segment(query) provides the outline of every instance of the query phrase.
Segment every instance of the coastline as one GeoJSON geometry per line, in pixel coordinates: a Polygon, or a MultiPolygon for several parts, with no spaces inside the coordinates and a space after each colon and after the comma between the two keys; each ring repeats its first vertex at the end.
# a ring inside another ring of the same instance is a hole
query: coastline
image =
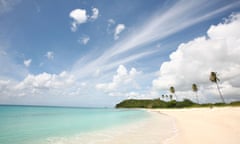
{"type": "MultiPolygon", "coordinates": [[[[101,132],[97,132],[93,135],[92,139],[99,139],[94,143],[101,144],[131,144],[135,143],[142,144],[203,144],[201,143],[208,144],[238,144],[240,141],[240,107],[216,107],[212,108],[197,108],[175,109],[144,109],[151,114],[151,117],[140,122],[127,125],[101,132]]],[[[89,138],[83,143],[90,143],[89,138]]]]}
{"type": "Polygon", "coordinates": [[[110,128],[93,132],[85,133],[80,135],[76,135],[71,137],[61,137],[51,138],[47,140],[49,144],[60,144],[58,143],[67,144],[90,144],[94,143],[99,144],[131,144],[135,143],[142,144],[165,144],[165,140],[170,138],[171,136],[176,134],[175,130],[176,130],[174,119],[164,114],[159,114],[155,112],[146,110],[151,115],[145,119],[136,122],[110,128]]]}
{"type": "Polygon", "coordinates": [[[240,141],[240,107],[214,107],[212,108],[197,108],[175,109],[139,109],[144,111],[149,114],[146,118],[138,121],[109,128],[103,130],[99,130],[92,132],[88,132],[76,135],[69,136],[51,137],[42,141],[37,141],[33,143],[40,144],[93,144],[91,143],[100,144],[131,144],[135,143],[140,144],[200,144],[204,143],[208,144],[212,143],[223,144],[238,144],[240,141]]]}
{"type": "Polygon", "coordinates": [[[122,133],[113,138],[109,141],[105,142],[107,144],[131,144],[135,143],[140,144],[165,144],[167,140],[174,136],[177,132],[175,119],[165,114],[161,113],[160,114],[155,112],[155,111],[143,109],[150,113],[150,117],[149,118],[139,122],[137,125],[133,124],[126,125],[119,129],[122,133]]]}
{"type": "Polygon", "coordinates": [[[213,144],[217,143],[218,144],[238,144],[240,141],[240,122],[239,124],[240,116],[240,107],[215,107],[211,109],[209,108],[198,108],[176,109],[154,109],[149,111],[156,112],[160,112],[169,116],[175,119],[176,124],[178,131],[176,135],[167,140],[166,144],[200,144],[204,143],[208,144],[212,143],[213,144]]]}

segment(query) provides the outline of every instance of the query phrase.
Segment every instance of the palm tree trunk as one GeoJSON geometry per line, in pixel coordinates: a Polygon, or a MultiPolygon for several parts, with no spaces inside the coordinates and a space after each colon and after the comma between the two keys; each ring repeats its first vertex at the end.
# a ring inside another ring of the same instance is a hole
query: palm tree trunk
{"type": "Polygon", "coordinates": [[[225,103],[225,101],[219,87],[218,83],[216,81],[217,88],[220,96],[223,103],[225,103]]]}
{"type": "Polygon", "coordinates": [[[177,102],[177,95],[174,93],[176,100],[177,102]]]}
{"type": "Polygon", "coordinates": [[[199,103],[199,101],[197,91],[196,93],[196,97],[198,105],[199,103]]]}

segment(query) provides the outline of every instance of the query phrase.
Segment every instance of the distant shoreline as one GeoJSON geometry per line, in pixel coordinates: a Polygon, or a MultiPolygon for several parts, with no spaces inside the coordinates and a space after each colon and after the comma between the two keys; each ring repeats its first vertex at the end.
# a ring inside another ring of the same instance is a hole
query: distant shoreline
{"type": "Polygon", "coordinates": [[[123,100],[123,101],[115,105],[117,106],[114,107],[119,108],[187,108],[210,107],[217,107],[234,106],[240,106],[240,101],[236,101],[229,103],[204,103],[202,104],[196,103],[188,99],[184,99],[183,101],[178,101],[174,100],[168,101],[164,101],[160,99],[126,99],[128,100],[123,100]]]}

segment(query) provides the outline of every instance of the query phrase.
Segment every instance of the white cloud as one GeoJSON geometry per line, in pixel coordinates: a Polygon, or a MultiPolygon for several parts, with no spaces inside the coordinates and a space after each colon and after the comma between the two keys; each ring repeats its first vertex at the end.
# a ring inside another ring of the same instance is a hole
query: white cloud
{"type": "Polygon", "coordinates": [[[74,77],[75,76],[71,75],[65,71],[64,71],[59,74],[60,75],[46,73],[46,72],[36,75],[32,75],[30,74],[22,81],[16,85],[15,89],[19,90],[30,89],[57,89],[67,87],[68,85],[72,85],[75,81],[74,77]]]}
{"type": "Polygon", "coordinates": [[[117,40],[119,38],[119,34],[125,29],[125,25],[123,24],[118,24],[115,29],[114,35],[114,39],[117,40]]]}
{"type": "Polygon", "coordinates": [[[71,19],[72,18],[73,20],[71,29],[74,33],[77,29],[77,26],[80,24],[87,22],[88,18],[88,17],[87,13],[85,9],[75,9],[71,11],[69,15],[71,19]]]}
{"type": "Polygon", "coordinates": [[[92,16],[90,16],[88,15],[86,10],[84,9],[75,9],[70,12],[69,17],[73,19],[73,22],[71,24],[71,30],[72,32],[76,32],[78,27],[78,25],[85,23],[89,21],[93,21],[97,19],[99,16],[99,9],[97,8],[92,8],[92,16]]]}
{"type": "Polygon", "coordinates": [[[8,50],[8,46],[7,42],[0,40],[1,45],[0,46],[0,64],[2,67],[0,69],[0,79],[3,78],[3,79],[8,78],[21,78],[25,76],[28,72],[26,68],[27,67],[25,67],[14,60],[13,56],[9,54],[8,50]]]}
{"type": "Polygon", "coordinates": [[[107,29],[107,33],[110,34],[114,33],[115,30],[113,26],[114,26],[116,22],[115,21],[114,19],[108,19],[107,24],[108,22],[107,29]]]}
{"type": "Polygon", "coordinates": [[[37,75],[28,74],[22,81],[6,80],[1,80],[0,78],[0,96],[4,97],[9,96],[30,96],[49,95],[57,95],[55,96],[66,95],[66,97],[69,93],[69,91],[73,91],[76,89],[81,87],[76,81],[75,77],[69,73],[65,71],[62,72],[58,74],[50,74],[45,72],[37,75]]]}
{"type": "MultiPolygon", "coordinates": [[[[140,48],[142,44],[143,45],[144,45],[148,44],[157,40],[160,40],[169,36],[186,28],[203,21],[211,18],[225,11],[240,5],[240,2],[238,2],[232,3],[223,7],[217,8],[213,10],[209,9],[208,9],[209,4],[208,6],[204,4],[209,1],[206,1],[208,0],[187,2],[183,0],[177,2],[165,12],[163,13],[156,14],[150,19],[146,20],[146,23],[136,29],[135,32],[125,37],[125,39],[119,43],[112,47],[111,51],[109,53],[111,52],[111,56],[118,55],[125,52],[135,49],[140,48]],[[202,5],[201,9],[199,9],[199,5],[202,5]],[[188,12],[190,11],[195,11],[194,13],[188,12]],[[184,15],[184,17],[181,16],[184,15]]],[[[214,1],[211,3],[213,5],[217,3],[214,1]]]]}
{"type": "Polygon", "coordinates": [[[87,83],[78,81],[75,76],[70,73],[66,71],[64,71],[58,74],[52,74],[44,72],[36,75],[32,74],[28,74],[25,78],[19,81],[11,79],[0,79],[0,103],[23,104],[27,104],[62,105],[78,105],[81,103],[82,105],[89,106],[89,105],[85,103],[89,99],[85,97],[95,89],[87,83]],[[84,99],[84,102],[81,100],[84,99]]]}
{"type": "Polygon", "coordinates": [[[79,38],[78,42],[85,45],[89,42],[90,38],[89,36],[84,36],[80,38],[79,38]]]}
{"type": "Polygon", "coordinates": [[[158,90],[167,90],[171,86],[175,86],[176,90],[183,94],[190,89],[191,91],[191,84],[196,83],[203,88],[201,93],[205,93],[207,95],[218,95],[216,88],[212,89],[212,85],[209,79],[209,75],[211,71],[215,71],[218,73],[221,80],[221,85],[224,95],[228,96],[232,98],[231,96],[238,97],[240,96],[236,90],[240,91],[240,58],[240,14],[236,14],[231,16],[228,20],[223,23],[216,25],[211,26],[207,32],[207,36],[199,37],[193,40],[186,43],[182,43],[177,49],[177,50],[170,55],[170,61],[164,62],[161,66],[159,73],[159,77],[153,81],[153,89],[158,90]],[[231,93],[231,90],[237,93],[231,93]]]}
{"type": "Polygon", "coordinates": [[[32,59],[27,59],[29,60],[24,60],[24,64],[27,68],[28,67],[31,65],[32,59]]]}
{"type": "Polygon", "coordinates": [[[100,90],[102,90],[110,95],[116,95],[123,92],[127,92],[130,89],[134,89],[138,88],[138,84],[137,84],[135,79],[142,73],[134,68],[130,68],[132,69],[128,71],[126,67],[122,65],[120,65],[117,70],[116,73],[117,74],[113,76],[112,81],[113,82],[105,83],[101,83],[96,85],[96,88],[100,90]]]}
{"type": "Polygon", "coordinates": [[[92,8],[92,13],[93,13],[91,17],[90,18],[90,19],[95,20],[97,19],[99,15],[99,11],[98,8],[92,8]]]}
{"type": "Polygon", "coordinates": [[[141,96],[138,92],[131,91],[131,92],[124,94],[129,98],[137,98],[141,96]]]}
{"type": "Polygon", "coordinates": [[[22,1],[20,0],[0,0],[0,14],[4,14],[3,13],[11,11],[14,7],[15,6],[22,1]]]}
{"type": "Polygon", "coordinates": [[[111,25],[115,24],[116,23],[114,19],[108,19],[108,24],[111,25]]]}
{"type": "MultiPolygon", "coordinates": [[[[225,6],[221,7],[214,7],[214,9],[209,9],[209,5],[205,5],[205,3],[210,1],[204,0],[187,2],[184,0],[180,0],[182,1],[178,1],[170,7],[164,12],[161,13],[158,11],[138,27],[134,28],[134,31],[128,34],[122,39],[109,48],[105,48],[105,51],[98,57],[92,57],[93,53],[90,53],[83,58],[79,59],[73,66],[72,71],[81,78],[89,77],[95,73],[97,69],[101,69],[101,73],[106,73],[106,72],[115,68],[120,64],[125,64],[130,63],[137,60],[151,56],[153,53],[157,53],[156,49],[147,46],[153,42],[159,41],[165,38],[183,30],[200,22],[202,22],[222,13],[235,7],[239,6],[240,2],[235,2],[225,6]],[[128,55],[127,61],[123,61],[126,59],[126,55],[128,55]],[[142,46],[146,46],[145,50],[142,46]],[[201,5],[201,8],[198,6],[201,5]],[[181,16],[184,15],[184,17],[181,16]]],[[[212,1],[208,4],[214,5],[218,2],[212,1]]],[[[158,49],[159,51],[162,49],[158,49]]]]}
{"type": "Polygon", "coordinates": [[[50,60],[54,59],[54,52],[50,51],[49,51],[44,55],[50,60]]]}

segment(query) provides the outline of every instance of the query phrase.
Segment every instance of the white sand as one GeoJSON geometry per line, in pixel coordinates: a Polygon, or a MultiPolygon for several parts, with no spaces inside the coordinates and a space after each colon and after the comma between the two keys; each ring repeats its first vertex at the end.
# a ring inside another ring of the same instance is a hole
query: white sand
{"type": "Polygon", "coordinates": [[[148,119],[144,121],[140,122],[136,124],[132,124],[128,126],[120,128],[119,130],[122,131],[117,135],[113,135],[113,138],[108,140],[109,141],[105,141],[105,144],[163,144],[169,139],[173,136],[176,135],[176,125],[175,119],[164,114],[159,114],[159,112],[155,112],[149,111],[151,114],[151,118],[148,119]]]}
{"type": "Polygon", "coordinates": [[[172,137],[173,138],[166,143],[171,144],[240,144],[240,107],[226,107],[222,108],[212,108],[214,109],[206,108],[191,109],[165,110],[156,110],[173,117],[176,121],[177,127],[179,130],[176,136],[172,137]]]}
{"type": "Polygon", "coordinates": [[[146,121],[143,125],[136,128],[131,132],[123,130],[123,133],[106,142],[106,143],[119,144],[240,144],[240,107],[225,107],[221,108],[205,108],[183,109],[159,109],[149,110],[152,114],[152,118],[146,121]]]}

